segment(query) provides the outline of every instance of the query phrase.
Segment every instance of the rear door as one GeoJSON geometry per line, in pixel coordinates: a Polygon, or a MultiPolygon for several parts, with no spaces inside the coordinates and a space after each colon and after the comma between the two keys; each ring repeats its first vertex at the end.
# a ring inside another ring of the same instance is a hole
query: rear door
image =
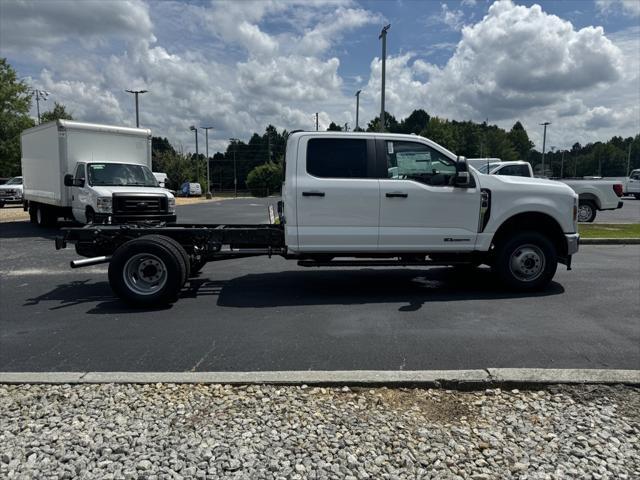
{"type": "Polygon", "coordinates": [[[310,136],[301,138],[298,147],[297,184],[296,193],[298,236],[300,251],[307,252],[357,252],[377,250],[379,211],[379,181],[376,177],[374,140],[355,136],[345,136],[335,137],[324,135],[318,137],[310,136]]]}
{"type": "Polygon", "coordinates": [[[380,180],[380,215],[379,250],[390,252],[419,251],[469,251],[474,249],[479,220],[480,190],[475,185],[470,188],[452,187],[456,161],[448,155],[422,142],[407,140],[398,141],[386,139],[377,139],[376,147],[380,164],[386,167],[380,174],[387,177],[380,180]]]}

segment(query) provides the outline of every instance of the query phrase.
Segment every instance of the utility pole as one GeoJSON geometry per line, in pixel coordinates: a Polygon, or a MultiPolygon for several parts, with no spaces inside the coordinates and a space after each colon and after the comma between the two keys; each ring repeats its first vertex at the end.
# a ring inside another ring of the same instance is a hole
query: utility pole
{"type": "Polygon", "coordinates": [[[131,93],[135,95],[135,101],[136,121],[136,128],[139,128],[139,107],[138,98],[139,94],[142,94],[147,93],[147,90],[141,90],[137,91],[129,90],[125,90],[126,92],[131,93]]]}
{"type": "Polygon", "coordinates": [[[214,127],[200,127],[205,130],[206,146],[206,150],[207,172],[207,187],[206,198],[208,199],[212,198],[210,179],[210,164],[209,166],[210,160],[208,150],[208,131],[214,127]]]}
{"type": "Polygon", "coordinates": [[[190,128],[191,131],[194,131],[195,135],[195,139],[196,159],[196,181],[199,181],[199,162],[198,141],[198,131],[196,127],[192,125],[190,128]]]}
{"type": "Polygon", "coordinates": [[[380,125],[379,129],[381,133],[385,131],[385,84],[386,62],[386,42],[387,32],[391,25],[389,24],[382,29],[378,39],[382,39],[382,57],[381,80],[381,102],[380,125]]]}
{"type": "Polygon", "coordinates": [[[320,130],[319,129],[318,114],[318,113],[317,111],[315,114],[315,123],[316,131],[320,130]]]}
{"type": "Polygon", "coordinates": [[[237,198],[237,174],[236,153],[237,147],[239,140],[236,138],[231,138],[230,141],[233,142],[234,146],[233,152],[234,174],[234,197],[237,198]]]}
{"type": "Polygon", "coordinates": [[[356,115],[355,130],[353,131],[358,131],[359,129],[359,98],[361,91],[362,90],[358,90],[355,95],[356,97],[356,115]]]}
{"type": "Polygon", "coordinates": [[[563,176],[564,164],[564,160],[565,150],[562,151],[561,164],[561,168],[560,177],[562,180],[563,176]]]}
{"type": "Polygon", "coordinates": [[[546,134],[547,126],[551,124],[550,122],[546,122],[539,124],[543,126],[544,126],[543,141],[542,162],[542,176],[546,175],[545,174],[545,158],[546,138],[546,134]]]}
{"type": "Polygon", "coordinates": [[[48,96],[50,93],[46,91],[37,89],[35,89],[31,90],[35,93],[37,108],[37,112],[38,122],[39,125],[41,122],[41,118],[39,105],[39,101],[41,100],[46,101],[48,96]]]}
{"type": "Polygon", "coordinates": [[[630,168],[631,150],[631,142],[629,145],[628,152],[627,167],[625,176],[629,176],[630,174],[630,168]]]}

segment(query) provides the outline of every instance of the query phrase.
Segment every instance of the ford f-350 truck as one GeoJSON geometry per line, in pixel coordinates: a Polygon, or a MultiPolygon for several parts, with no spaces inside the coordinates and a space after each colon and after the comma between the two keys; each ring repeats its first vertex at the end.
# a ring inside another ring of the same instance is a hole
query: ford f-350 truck
{"type": "Polygon", "coordinates": [[[545,287],[553,278],[559,261],[570,268],[572,256],[578,251],[577,214],[579,197],[565,184],[543,179],[480,174],[467,166],[467,161],[426,138],[410,135],[366,133],[297,132],[290,134],[286,148],[283,196],[272,224],[250,225],[177,225],[160,227],[100,225],[66,230],[55,242],[58,249],[73,241],[78,254],[88,258],[70,262],[73,268],[109,262],[109,282],[115,293],[129,303],[147,306],[175,301],[187,279],[207,262],[260,255],[278,255],[307,267],[374,266],[490,265],[501,283],[510,289],[533,290],[545,287]]]}

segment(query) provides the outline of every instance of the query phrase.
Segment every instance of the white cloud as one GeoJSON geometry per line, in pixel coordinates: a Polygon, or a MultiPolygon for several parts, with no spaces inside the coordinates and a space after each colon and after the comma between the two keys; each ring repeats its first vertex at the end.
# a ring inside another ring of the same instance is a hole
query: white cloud
{"type": "MultiPolygon", "coordinates": [[[[490,120],[508,128],[518,119],[532,124],[564,117],[567,135],[579,139],[585,132],[579,130],[598,127],[631,131],[633,122],[625,124],[624,120],[631,119],[634,109],[623,108],[610,113],[611,106],[598,103],[603,91],[611,90],[611,95],[626,95],[638,105],[638,78],[629,80],[625,66],[628,61],[620,48],[606,37],[601,27],[587,27],[576,31],[571,23],[546,13],[537,5],[529,7],[515,5],[509,0],[499,0],[494,3],[480,22],[463,28],[462,37],[453,55],[442,69],[417,59],[410,53],[390,57],[387,62],[387,110],[402,117],[418,106],[434,114],[456,119],[490,120]],[[623,86],[623,91],[610,89],[615,85],[623,86]]],[[[371,65],[371,75],[368,88],[378,99],[380,68],[377,58],[371,65]]]]}
{"type": "Polygon", "coordinates": [[[464,13],[460,10],[450,10],[447,4],[441,4],[441,16],[440,18],[443,23],[453,30],[460,30],[463,26],[464,13]]]}
{"type": "Polygon", "coordinates": [[[636,17],[640,16],[640,0],[596,0],[596,6],[601,13],[606,14],[619,9],[623,13],[631,16],[636,17]]]}

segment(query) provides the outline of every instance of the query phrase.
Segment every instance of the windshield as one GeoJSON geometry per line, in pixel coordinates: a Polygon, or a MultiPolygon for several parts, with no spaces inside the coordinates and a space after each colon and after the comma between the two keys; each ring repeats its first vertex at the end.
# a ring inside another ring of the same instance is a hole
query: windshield
{"type": "Polygon", "coordinates": [[[158,182],[148,167],[141,165],[122,164],[110,163],[88,164],[88,180],[90,185],[95,186],[134,186],[159,187],[158,182]]]}
{"type": "Polygon", "coordinates": [[[492,163],[486,164],[486,163],[477,168],[477,170],[481,173],[486,174],[488,173],[500,164],[501,163],[492,163]]]}
{"type": "Polygon", "coordinates": [[[22,178],[23,177],[13,177],[8,180],[5,185],[20,185],[23,183],[22,178]]]}

